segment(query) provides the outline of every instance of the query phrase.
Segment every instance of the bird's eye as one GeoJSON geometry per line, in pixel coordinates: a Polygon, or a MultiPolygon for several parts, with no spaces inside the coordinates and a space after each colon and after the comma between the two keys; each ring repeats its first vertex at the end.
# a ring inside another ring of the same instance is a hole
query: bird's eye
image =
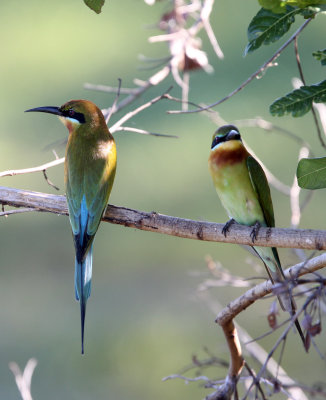
{"type": "Polygon", "coordinates": [[[71,108],[68,112],[69,117],[74,117],[75,113],[74,109],[73,111],[71,108]]]}

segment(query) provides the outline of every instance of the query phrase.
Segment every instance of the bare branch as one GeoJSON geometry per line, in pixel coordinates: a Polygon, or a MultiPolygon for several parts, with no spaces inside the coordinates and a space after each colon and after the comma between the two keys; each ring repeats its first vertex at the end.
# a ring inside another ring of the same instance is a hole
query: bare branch
{"type": "Polygon", "coordinates": [[[34,212],[39,211],[38,209],[34,208],[19,208],[17,209],[5,211],[0,212],[0,217],[8,217],[10,215],[29,212],[34,212]]]}
{"type": "MultiPolygon", "coordinates": [[[[249,290],[238,298],[230,302],[227,307],[218,314],[216,321],[221,326],[229,320],[231,320],[243,310],[255,302],[256,300],[265,296],[273,291],[274,286],[270,280],[267,280],[249,290]]],[[[326,266],[326,252],[321,255],[313,258],[305,262],[297,264],[289,268],[284,271],[285,278],[290,281],[292,278],[311,273],[326,266]]]]}
{"type": "Polygon", "coordinates": [[[37,360],[32,358],[28,360],[23,373],[21,371],[17,363],[13,362],[9,362],[9,367],[14,375],[18,389],[20,393],[23,400],[32,400],[31,389],[31,382],[33,373],[37,364],[37,360]]]}
{"type": "Polygon", "coordinates": [[[118,89],[116,93],[116,96],[114,101],[109,111],[106,116],[105,120],[106,124],[108,124],[112,116],[116,111],[117,104],[120,94],[122,81],[119,77],[118,82],[119,82],[118,89]]]}
{"type": "Polygon", "coordinates": [[[35,167],[23,169],[13,170],[9,170],[1,172],[0,173],[0,178],[2,177],[9,176],[13,176],[23,174],[38,172],[42,172],[47,169],[54,166],[61,164],[64,162],[64,156],[63,158],[57,159],[48,163],[35,167]]]}
{"type": "MultiPolygon", "coordinates": [[[[135,89],[133,93],[132,93],[124,99],[122,100],[116,105],[115,112],[117,112],[131,103],[137,98],[141,96],[144,92],[150,88],[150,87],[158,85],[161,82],[169,75],[170,71],[170,66],[164,66],[163,68],[153,75],[146,81],[141,83],[143,84],[140,87],[135,89]]],[[[111,106],[107,109],[102,110],[103,113],[105,117],[109,114],[111,106]]]]}
{"type": "MultiPolygon", "coordinates": [[[[299,399],[304,400],[308,400],[302,389],[300,387],[287,373],[273,358],[270,358],[269,362],[266,367],[269,373],[278,380],[283,387],[286,387],[290,395],[288,400],[299,399]]],[[[242,343],[245,343],[245,349],[253,359],[258,361],[262,366],[268,356],[268,354],[264,348],[248,334],[248,332],[237,323],[235,325],[240,339],[242,343]]],[[[200,298],[204,301],[215,316],[217,311],[222,308],[222,307],[218,301],[207,291],[205,292],[200,292],[200,298]]],[[[209,396],[213,399],[215,399],[216,391],[209,396]]],[[[221,384],[225,382],[218,381],[217,384],[221,384]]],[[[239,378],[240,381],[243,378],[239,378]]]]}
{"type": "Polygon", "coordinates": [[[150,135],[159,137],[174,138],[178,138],[178,136],[174,135],[163,134],[152,132],[151,132],[141,129],[130,127],[119,127],[115,129],[115,132],[124,131],[128,131],[145,135],[150,135]]]}
{"type": "Polygon", "coordinates": [[[284,49],[294,40],[308,24],[312,19],[307,19],[291,37],[274,53],[272,57],[268,60],[253,74],[244,82],[236,89],[226,96],[220,100],[207,106],[193,110],[184,111],[180,110],[172,110],[167,112],[171,114],[188,113],[192,113],[201,112],[208,109],[216,106],[224,102],[240,91],[246,86],[255,78],[265,71],[279,56],[284,49]]]}
{"type": "MultiPolygon", "coordinates": [[[[103,217],[104,221],[138,229],[180,237],[198,240],[251,245],[253,244],[250,235],[252,228],[247,226],[237,224],[233,224],[226,238],[222,232],[223,224],[208,222],[195,221],[188,219],[184,219],[165,215],[154,212],[146,212],[120,207],[109,205],[103,217]]],[[[326,231],[295,229],[265,228],[262,227],[254,244],[258,246],[296,248],[315,250],[326,250],[326,231]]],[[[5,187],[0,187],[0,203],[16,207],[22,207],[35,208],[39,210],[59,214],[68,215],[66,200],[65,196],[60,196],[5,187]]]]}
{"type": "Polygon", "coordinates": [[[98,91],[110,93],[116,93],[120,91],[120,94],[125,94],[132,95],[136,94],[139,89],[140,88],[123,88],[107,86],[108,85],[97,84],[85,83],[84,86],[85,89],[98,91]]]}
{"type": "Polygon", "coordinates": [[[124,123],[140,112],[147,108],[151,107],[152,105],[165,98],[166,93],[171,90],[171,86],[165,93],[161,95],[156,97],[148,102],[144,104],[143,104],[134,110],[126,114],[110,128],[111,133],[114,133],[116,130],[118,128],[124,123]]]}

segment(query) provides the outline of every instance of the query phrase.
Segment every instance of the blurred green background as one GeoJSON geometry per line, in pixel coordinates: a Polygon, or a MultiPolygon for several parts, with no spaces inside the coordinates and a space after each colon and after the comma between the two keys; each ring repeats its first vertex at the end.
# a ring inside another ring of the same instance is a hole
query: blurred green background
{"type": "MultiPolygon", "coordinates": [[[[210,392],[194,383],[188,386],[179,380],[161,382],[163,377],[177,372],[190,363],[193,353],[205,358],[204,345],[221,358],[228,359],[224,338],[213,320],[219,307],[210,308],[197,292],[198,285],[209,276],[205,260],[208,254],[235,273],[247,277],[255,275],[247,260],[259,265],[259,261],[239,247],[180,239],[102,223],[95,244],[93,290],[87,309],[85,356],[80,356],[80,333],[79,304],[75,302],[73,286],[74,254],[69,223],[66,217],[42,213],[27,213],[1,219],[0,320],[0,398],[10,400],[20,398],[7,363],[14,360],[23,366],[31,356],[39,362],[33,378],[32,391],[34,399],[130,399],[175,398],[200,399],[210,392]]],[[[82,85],[87,82],[117,86],[117,78],[122,78],[124,88],[132,85],[133,78],[146,79],[153,71],[139,70],[138,54],[156,57],[167,55],[165,44],[148,44],[147,37],[160,32],[153,26],[169,8],[166,1],[150,7],[140,0],[108,0],[99,16],[88,9],[81,0],[46,2],[38,0],[20,1],[0,2],[0,31],[1,49],[0,78],[1,145],[0,170],[32,167],[53,159],[52,152],[42,150],[50,143],[66,137],[66,131],[57,119],[47,115],[22,113],[25,109],[47,105],[60,105],[69,99],[88,98],[103,108],[113,103],[114,95],[84,90],[82,85]]],[[[157,104],[128,122],[129,126],[180,136],[178,140],[148,137],[130,133],[117,133],[118,168],[110,204],[193,219],[224,222],[227,218],[217,198],[207,167],[211,136],[216,127],[205,114],[167,115],[165,111],[179,106],[165,101],[157,104]]],[[[191,75],[190,101],[210,103],[222,98],[245,80],[280,46],[279,42],[243,58],[247,26],[258,9],[257,1],[233,3],[233,12],[227,0],[217,1],[210,21],[225,55],[225,60],[218,61],[204,35],[203,46],[215,71],[212,76],[199,71],[191,75]]],[[[262,79],[253,82],[235,97],[221,105],[218,110],[226,121],[261,116],[295,132],[310,143],[318,156],[325,155],[318,142],[311,115],[298,119],[287,117],[278,120],[269,116],[268,107],[274,99],[292,90],[290,79],[298,75],[292,45],[278,59],[279,67],[269,69],[262,79]]],[[[260,129],[242,128],[243,136],[270,169],[288,185],[293,181],[299,148],[294,142],[277,133],[266,134],[260,129]]],[[[287,344],[282,366],[294,377],[308,384],[325,379],[325,364],[313,349],[305,356],[297,334],[287,344]]],[[[299,45],[303,67],[308,85],[320,81],[325,72],[311,56],[312,51],[325,47],[325,19],[319,16],[300,36],[299,45]]],[[[255,337],[267,331],[266,316],[270,301],[261,301],[238,318],[238,322],[255,337]]],[[[326,191],[317,191],[304,213],[301,228],[325,229],[324,203],[326,191]]],[[[39,173],[2,179],[1,185],[56,194],[39,173]]],[[[277,226],[288,227],[290,223],[288,198],[272,190],[277,226]]],[[[242,293],[243,289],[224,288],[210,291],[212,298],[224,305],[242,293]]],[[[113,118],[111,125],[126,112],[166,90],[173,80],[167,80],[113,118]]],[[[63,166],[48,170],[49,178],[63,190],[63,166]]],[[[281,257],[285,266],[298,261],[290,251],[282,250],[281,257]]],[[[225,369],[214,369],[203,372],[212,378],[225,377],[225,369]]],[[[277,333],[260,342],[268,349],[278,338],[277,333]]],[[[317,338],[321,351],[325,353],[325,340],[317,338]]],[[[174,84],[172,95],[181,96],[179,88],[174,84]]],[[[64,148],[58,148],[59,156],[64,155],[64,148]]]]}

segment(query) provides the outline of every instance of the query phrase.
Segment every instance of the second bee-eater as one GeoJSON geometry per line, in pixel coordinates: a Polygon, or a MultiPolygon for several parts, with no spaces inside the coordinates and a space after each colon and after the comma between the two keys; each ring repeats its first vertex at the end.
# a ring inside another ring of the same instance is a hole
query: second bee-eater
{"type": "Polygon", "coordinates": [[[80,304],[82,353],[84,353],[84,328],[86,308],[86,304],[91,292],[92,268],[92,259],[93,241],[103,214],[106,208],[116,172],[116,147],[114,139],[109,131],[101,110],[92,102],[85,100],[72,100],[59,107],[50,106],[34,108],[26,111],[42,112],[57,115],[64,125],[68,128],[69,134],[66,150],[64,170],[65,170],[65,188],[69,213],[69,217],[73,235],[75,248],[75,295],[80,304]]]}
{"type": "MultiPolygon", "coordinates": [[[[270,227],[275,227],[273,206],[269,186],[264,172],[261,166],[248,152],[244,146],[238,129],[232,125],[226,125],[219,128],[214,134],[209,159],[209,169],[218,195],[231,220],[224,227],[222,232],[226,235],[232,222],[254,227],[251,236],[254,242],[259,226],[270,227]]],[[[263,262],[269,277],[273,283],[284,283],[285,278],[276,248],[253,246],[253,248],[263,262]]],[[[285,285],[278,297],[282,309],[288,311],[292,317],[295,312],[295,305],[288,288],[285,285]]],[[[304,341],[302,330],[297,320],[294,321],[302,340],[304,341]]]]}

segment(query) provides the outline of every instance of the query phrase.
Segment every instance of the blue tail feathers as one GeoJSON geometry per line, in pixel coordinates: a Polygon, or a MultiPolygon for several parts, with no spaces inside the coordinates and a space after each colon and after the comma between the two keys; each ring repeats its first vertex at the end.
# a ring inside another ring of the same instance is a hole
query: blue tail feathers
{"type": "Polygon", "coordinates": [[[76,300],[80,301],[81,326],[82,355],[84,352],[84,328],[86,308],[86,304],[91,292],[92,268],[92,256],[93,244],[92,244],[84,259],[81,263],[78,263],[77,258],[75,260],[75,292],[76,300]]]}

